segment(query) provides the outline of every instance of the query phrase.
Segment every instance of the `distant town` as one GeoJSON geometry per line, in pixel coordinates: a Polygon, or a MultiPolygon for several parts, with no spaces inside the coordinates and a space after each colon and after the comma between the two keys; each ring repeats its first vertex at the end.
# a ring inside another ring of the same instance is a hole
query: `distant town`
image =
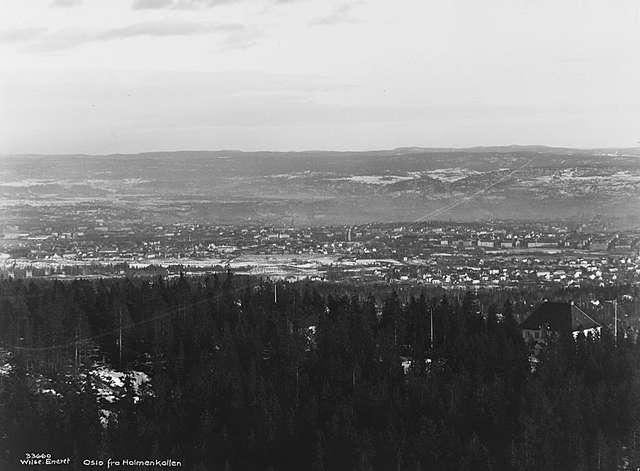
{"type": "Polygon", "coordinates": [[[306,279],[332,281],[378,281],[432,285],[447,288],[523,287],[528,285],[566,287],[606,286],[619,284],[638,285],[640,278],[640,231],[614,232],[589,232],[579,225],[566,223],[501,222],[471,223],[436,222],[386,223],[345,226],[297,227],[293,225],[271,226],[223,226],[195,224],[150,225],[146,224],[113,227],[98,220],[92,224],[63,227],[48,226],[23,232],[19,227],[6,227],[0,243],[0,276],[5,278],[127,276],[133,274],[159,274],[165,276],[217,272],[231,269],[239,273],[289,280],[306,279]]]}

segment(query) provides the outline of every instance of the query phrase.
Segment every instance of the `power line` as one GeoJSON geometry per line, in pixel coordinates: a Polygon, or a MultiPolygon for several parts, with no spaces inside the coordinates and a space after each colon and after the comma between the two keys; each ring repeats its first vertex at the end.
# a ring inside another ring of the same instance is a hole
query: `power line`
{"type": "MultiPolygon", "coordinates": [[[[159,320],[180,312],[181,305],[167,310],[160,314],[153,317],[128,324],[124,326],[121,325],[121,319],[118,327],[95,335],[86,337],[65,343],[47,346],[33,347],[25,347],[17,345],[2,344],[3,348],[24,351],[46,351],[69,348],[74,346],[78,342],[83,342],[95,340],[115,334],[121,335],[121,331],[132,328],[159,320]]],[[[207,298],[184,305],[184,308],[189,307],[194,307],[217,299],[226,293],[220,293],[211,298],[207,298]]],[[[234,288],[231,292],[234,293],[246,289],[246,286],[234,288]]],[[[122,344],[121,340],[119,343],[122,344]]]]}
{"type": "Polygon", "coordinates": [[[478,196],[506,180],[521,170],[532,162],[536,158],[531,158],[523,164],[517,167],[496,181],[470,195],[455,201],[443,207],[437,209],[415,220],[414,222],[423,222],[434,216],[438,216],[466,202],[474,199],[478,196]]]}

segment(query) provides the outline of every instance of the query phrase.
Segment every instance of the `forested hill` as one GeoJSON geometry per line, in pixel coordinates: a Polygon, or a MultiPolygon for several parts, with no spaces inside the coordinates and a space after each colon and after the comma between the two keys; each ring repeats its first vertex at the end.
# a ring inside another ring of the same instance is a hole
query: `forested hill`
{"type": "Polygon", "coordinates": [[[615,469],[634,457],[633,432],[640,429],[640,346],[621,335],[616,343],[606,330],[600,338],[560,339],[538,354],[538,366],[532,372],[528,349],[512,315],[513,303],[491,303],[478,313],[478,300],[472,293],[460,298],[421,296],[405,298],[391,292],[382,303],[369,296],[321,292],[301,283],[277,285],[229,276],[217,278],[54,282],[3,281],[0,285],[0,338],[3,350],[0,365],[0,469],[24,469],[15,463],[28,451],[43,450],[72,458],[74,470],[85,457],[169,458],[182,461],[188,470],[510,470],[580,470],[615,469]],[[104,371],[123,372],[121,384],[107,389],[104,371]],[[432,349],[429,312],[433,312],[434,336],[432,349]]]}

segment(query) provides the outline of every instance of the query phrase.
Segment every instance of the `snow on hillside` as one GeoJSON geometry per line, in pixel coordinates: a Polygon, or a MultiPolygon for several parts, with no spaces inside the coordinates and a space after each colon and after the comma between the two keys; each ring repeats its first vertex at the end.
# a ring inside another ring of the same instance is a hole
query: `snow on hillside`
{"type": "Polygon", "coordinates": [[[334,181],[348,181],[354,183],[373,185],[388,185],[404,181],[413,180],[420,177],[420,172],[411,172],[410,174],[405,176],[401,175],[360,175],[331,179],[334,181]]]}
{"type": "Polygon", "coordinates": [[[531,184],[552,184],[556,182],[572,182],[589,184],[590,183],[595,183],[611,185],[616,183],[621,184],[631,184],[640,183],[640,173],[633,173],[626,170],[622,171],[618,171],[608,174],[599,173],[597,174],[592,171],[572,168],[568,168],[550,175],[543,175],[535,177],[531,180],[531,184]]]}
{"type": "Polygon", "coordinates": [[[484,172],[480,172],[470,169],[458,167],[453,167],[451,168],[443,168],[434,170],[427,172],[427,175],[432,178],[439,180],[443,182],[450,183],[472,176],[481,174],[484,172]]]}

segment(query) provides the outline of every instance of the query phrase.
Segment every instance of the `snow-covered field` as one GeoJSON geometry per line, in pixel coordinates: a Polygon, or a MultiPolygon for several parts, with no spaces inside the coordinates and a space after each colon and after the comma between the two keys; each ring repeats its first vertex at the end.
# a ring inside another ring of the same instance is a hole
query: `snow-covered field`
{"type": "Polygon", "coordinates": [[[411,172],[407,175],[360,175],[336,178],[332,179],[334,181],[346,181],[354,183],[373,185],[388,185],[400,182],[402,181],[413,180],[420,178],[421,174],[420,172],[411,172]]]}
{"type": "Polygon", "coordinates": [[[388,185],[403,181],[417,180],[425,176],[447,183],[451,183],[466,178],[470,176],[479,175],[483,173],[475,170],[458,167],[451,167],[449,168],[443,168],[426,171],[413,171],[403,175],[359,175],[332,179],[334,180],[347,181],[355,183],[374,185],[388,185]]]}
{"type": "Polygon", "coordinates": [[[38,179],[28,178],[26,179],[0,182],[0,187],[17,188],[28,188],[51,185],[58,185],[66,189],[79,186],[88,186],[93,188],[111,191],[125,187],[133,187],[139,185],[154,182],[150,179],[136,178],[112,179],[95,179],[95,178],[71,180],[67,179],[38,179]]]}
{"type": "Polygon", "coordinates": [[[22,179],[24,180],[14,181],[0,182],[0,186],[4,187],[17,188],[26,188],[45,185],[54,184],[56,180],[42,179],[22,179]]]}
{"type": "Polygon", "coordinates": [[[454,167],[450,168],[445,168],[433,170],[426,173],[429,177],[439,180],[443,182],[450,183],[472,176],[482,174],[482,172],[475,171],[475,170],[458,167],[454,167]]]}
{"type": "Polygon", "coordinates": [[[571,168],[567,168],[555,173],[551,175],[544,175],[535,177],[530,181],[534,184],[553,184],[560,181],[571,183],[571,182],[588,184],[593,183],[604,184],[608,185],[613,184],[631,184],[640,183],[640,173],[633,173],[629,171],[619,171],[609,174],[594,174],[593,171],[571,168]]]}

